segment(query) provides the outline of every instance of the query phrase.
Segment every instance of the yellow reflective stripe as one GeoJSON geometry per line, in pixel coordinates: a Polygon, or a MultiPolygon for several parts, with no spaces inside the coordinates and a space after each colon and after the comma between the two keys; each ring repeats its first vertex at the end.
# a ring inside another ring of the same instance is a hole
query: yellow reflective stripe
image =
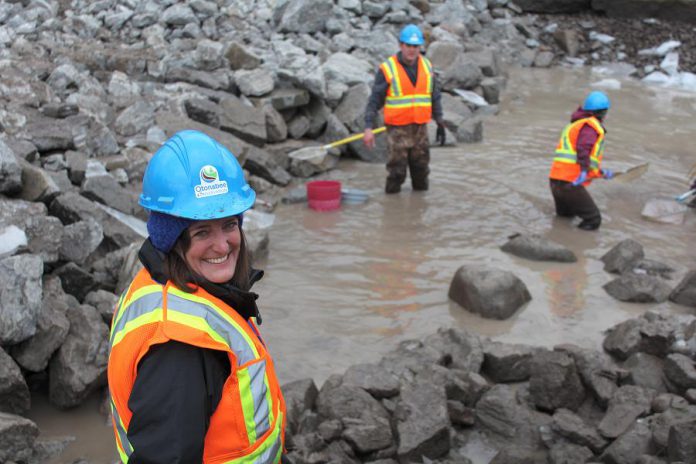
{"type": "Polygon", "coordinates": [[[242,407],[244,416],[244,420],[250,445],[256,442],[257,437],[256,430],[254,399],[251,388],[251,379],[247,369],[240,369],[237,373],[240,397],[242,407]]]}
{"type": "Polygon", "coordinates": [[[111,339],[118,321],[122,318],[122,305],[126,295],[127,291],[124,291],[120,296],[115,309],[110,328],[109,338],[111,339]]]}
{"type": "Polygon", "coordinates": [[[167,320],[181,324],[207,333],[214,340],[223,345],[228,345],[226,338],[219,334],[208,325],[205,317],[198,316],[176,310],[168,306],[167,311],[167,320]]]}
{"type": "Polygon", "coordinates": [[[127,463],[133,451],[133,447],[129,442],[127,438],[126,428],[125,427],[112,400],[110,400],[110,405],[112,413],[112,416],[119,439],[116,444],[122,462],[127,463]]]}
{"type": "Polygon", "coordinates": [[[163,311],[161,307],[154,308],[150,311],[130,320],[124,324],[122,329],[115,333],[111,343],[111,348],[112,348],[119,344],[126,335],[144,325],[158,322],[163,320],[163,311]]]}
{"type": "Polygon", "coordinates": [[[570,155],[558,154],[558,156],[555,156],[553,160],[557,162],[572,164],[575,164],[577,161],[577,157],[574,155],[570,155]]]}
{"type": "Polygon", "coordinates": [[[113,322],[112,327],[112,332],[119,324],[129,306],[144,296],[150,294],[157,293],[161,293],[162,289],[162,286],[156,284],[142,287],[133,293],[129,299],[125,301],[125,295],[129,292],[130,288],[124,292],[120,301],[119,304],[116,317],[113,322]]]}
{"type": "Polygon", "coordinates": [[[403,87],[400,79],[400,75],[398,71],[398,66],[397,61],[395,56],[391,56],[387,61],[387,65],[392,73],[393,78],[390,84],[392,91],[393,96],[401,96],[403,87]]]}
{"type": "Polygon", "coordinates": [[[282,442],[280,432],[282,428],[283,416],[281,412],[277,420],[273,431],[256,450],[254,450],[251,454],[228,461],[224,464],[264,464],[271,463],[276,464],[280,462],[282,450],[282,442]]]}
{"type": "Polygon", "coordinates": [[[432,72],[432,68],[431,64],[427,58],[420,56],[421,59],[425,65],[426,73],[426,87],[432,95],[433,89],[432,72]]]}
{"type": "Polygon", "coordinates": [[[390,84],[393,79],[393,74],[391,70],[388,65],[388,62],[384,62],[380,67],[385,75],[385,79],[388,84],[390,84]]]}
{"type": "Polygon", "coordinates": [[[174,310],[180,313],[185,313],[200,318],[205,321],[208,328],[218,336],[215,340],[222,340],[236,356],[240,366],[260,357],[256,346],[251,338],[241,326],[229,315],[210,301],[204,298],[184,292],[174,287],[168,287],[168,312],[174,310]]]}
{"type": "Polygon", "coordinates": [[[266,372],[266,361],[264,360],[255,364],[251,365],[247,368],[249,375],[251,392],[254,403],[254,421],[256,425],[256,435],[261,436],[267,432],[272,422],[269,418],[269,414],[272,408],[268,394],[269,390],[266,372]]]}

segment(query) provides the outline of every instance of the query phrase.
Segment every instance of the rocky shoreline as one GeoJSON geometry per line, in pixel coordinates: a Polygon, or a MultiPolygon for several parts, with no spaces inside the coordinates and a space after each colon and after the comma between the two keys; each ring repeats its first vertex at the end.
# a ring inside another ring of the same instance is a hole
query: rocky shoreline
{"type": "MultiPolygon", "coordinates": [[[[181,129],[201,129],[221,141],[238,157],[261,201],[244,219],[251,248],[257,258],[267,253],[273,209],[282,201],[304,201],[302,183],[336,166],[340,155],[378,162],[384,158],[384,141],[371,153],[357,141],[335,152],[308,158],[292,156],[298,147],[329,142],[363,130],[363,112],[376,66],[397,49],[397,31],[407,22],[422,24],[429,39],[426,52],[440,75],[449,143],[480,142],[485,119],[496,113],[508,66],[547,66],[619,59],[642,66],[634,75],[648,75],[645,65],[660,66],[664,56],[633,54],[643,47],[658,47],[666,38],[682,40],[677,71],[694,71],[689,26],[648,22],[660,32],[640,37],[641,19],[624,35],[611,28],[623,23],[601,17],[529,15],[508,0],[391,1],[329,0],[125,1],[46,0],[0,3],[0,413],[0,462],[39,463],[60,453],[63,442],[37,440],[38,428],[22,415],[31,409],[31,391],[47,391],[52,405],[71,409],[105,386],[108,326],[116,299],[138,267],[136,252],[146,232],[136,193],[148,158],[166,138],[181,129]],[[613,32],[617,40],[604,42],[596,38],[613,32]]],[[[454,330],[444,330],[425,340],[405,343],[376,366],[355,366],[317,389],[310,379],[286,385],[289,409],[289,449],[295,463],[382,462],[436,459],[440,462],[468,462],[457,451],[471,428],[504,437],[496,463],[515,462],[506,442],[559,462],[581,462],[584,455],[610,463],[639,462],[620,457],[636,450],[655,456],[676,451],[684,462],[694,462],[687,430],[691,412],[680,417],[658,430],[650,441],[626,420],[691,409],[693,353],[682,348],[692,343],[693,324],[653,314],[616,331],[627,335],[609,344],[630,347],[606,350],[622,362],[639,352],[658,357],[667,380],[658,406],[652,406],[657,361],[649,359],[651,381],[627,381],[629,367],[591,361],[604,355],[562,346],[553,351],[497,344],[454,330]],[[598,395],[586,413],[581,413],[582,398],[598,395]],[[626,395],[641,404],[623,410],[626,395]],[[649,346],[657,339],[663,344],[658,352],[649,346]],[[634,439],[651,448],[632,446],[634,439]],[[597,419],[606,408],[604,425],[597,419]],[[664,451],[668,439],[677,444],[664,451]]]]}

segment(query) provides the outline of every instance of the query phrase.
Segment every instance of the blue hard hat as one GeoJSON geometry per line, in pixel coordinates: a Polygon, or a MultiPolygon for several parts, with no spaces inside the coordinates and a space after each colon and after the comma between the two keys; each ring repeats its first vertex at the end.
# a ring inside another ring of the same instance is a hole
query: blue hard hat
{"type": "Polygon", "coordinates": [[[143,191],[139,199],[139,204],[148,210],[193,220],[205,220],[222,218],[240,214],[251,207],[255,203],[256,194],[244,178],[243,171],[234,155],[214,139],[200,131],[186,130],[175,134],[162,145],[152,157],[146,169],[143,181],[143,191]]]}
{"type": "Polygon", "coordinates": [[[399,40],[402,43],[410,45],[424,45],[424,38],[423,34],[419,28],[414,24],[407,25],[401,30],[399,40]]]}
{"type": "Polygon", "coordinates": [[[606,94],[600,91],[592,91],[586,98],[582,106],[582,109],[588,111],[595,111],[608,110],[610,107],[610,101],[606,94]]]}

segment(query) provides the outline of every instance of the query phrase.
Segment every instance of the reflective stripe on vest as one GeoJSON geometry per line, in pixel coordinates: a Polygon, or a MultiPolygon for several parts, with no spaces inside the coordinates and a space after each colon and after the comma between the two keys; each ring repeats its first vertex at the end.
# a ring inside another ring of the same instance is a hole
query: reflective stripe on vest
{"type": "Polygon", "coordinates": [[[589,125],[597,132],[598,136],[597,140],[590,154],[590,169],[593,171],[599,171],[601,160],[603,153],[605,131],[599,122],[594,117],[590,117],[577,120],[567,125],[562,132],[558,145],[555,152],[554,162],[573,164],[577,163],[577,148],[576,146],[578,133],[585,124],[589,125]]]}
{"type": "MultiPolygon", "coordinates": [[[[238,392],[243,415],[235,421],[246,432],[248,444],[220,451],[219,443],[224,448],[232,447],[226,444],[224,428],[219,426],[213,431],[216,421],[212,420],[208,433],[218,437],[215,454],[232,455],[244,448],[251,450],[247,454],[224,461],[232,463],[262,463],[279,462],[283,443],[284,411],[283,402],[272,368],[275,390],[271,388],[268,369],[269,356],[258,351],[264,347],[259,341],[258,349],[252,335],[246,332],[239,317],[233,317],[211,300],[202,296],[204,292],[186,293],[171,285],[164,287],[157,283],[126,291],[120,299],[113,322],[110,338],[112,351],[124,342],[126,350],[119,353],[131,353],[125,360],[139,359],[147,352],[147,338],[156,336],[150,325],[155,324],[162,327],[158,340],[162,343],[162,333],[172,339],[199,346],[230,351],[237,361],[230,374],[236,381],[228,392],[238,392]],[[135,332],[134,338],[127,336],[135,332]]],[[[111,403],[116,443],[121,460],[126,463],[134,450],[127,437],[127,427],[116,405],[120,404],[125,407],[132,384],[112,386],[120,396],[120,401],[111,403]]],[[[230,410],[222,406],[236,395],[229,396],[217,406],[223,418],[230,410]]]]}
{"type": "Polygon", "coordinates": [[[414,86],[403,67],[398,61],[396,54],[384,62],[380,67],[389,86],[385,100],[384,111],[385,124],[392,125],[403,125],[415,123],[422,124],[426,123],[430,120],[432,112],[432,93],[434,83],[432,73],[432,66],[428,59],[419,55],[418,60],[418,72],[417,81],[414,86]]]}

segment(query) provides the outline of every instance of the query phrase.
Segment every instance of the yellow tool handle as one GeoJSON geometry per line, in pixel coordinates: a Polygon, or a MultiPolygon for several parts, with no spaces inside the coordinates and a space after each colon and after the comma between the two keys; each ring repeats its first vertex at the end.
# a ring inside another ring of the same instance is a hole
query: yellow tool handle
{"type": "MultiPolygon", "coordinates": [[[[328,149],[332,148],[348,143],[361,139],[364,135],[364,133],[359,133],[361,134],[356,134],[334,142],[327,144],[322,147],[324,149],[328,149]]],[[[377,134],[385,131],[386,127],[382,126],[382,127],[372,130],[373,134],[377,134]]]]}

